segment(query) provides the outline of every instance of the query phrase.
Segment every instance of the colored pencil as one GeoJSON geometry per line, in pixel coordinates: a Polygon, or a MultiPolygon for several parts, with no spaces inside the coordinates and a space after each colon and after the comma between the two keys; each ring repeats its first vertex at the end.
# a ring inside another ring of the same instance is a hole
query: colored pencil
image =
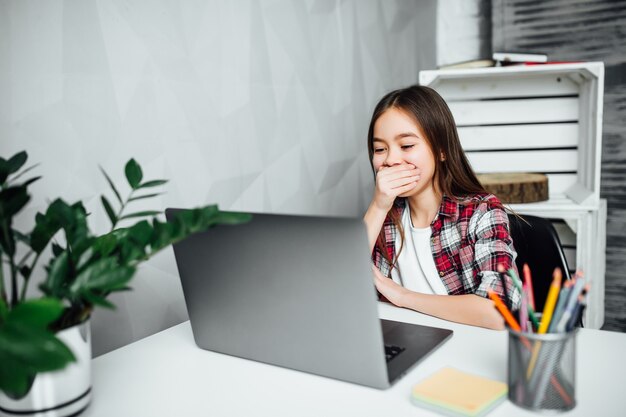
{"type": "Polygon", "coordinates": [[[494,291],[489,289],[487,292],[490,299],[494,302],[495,306],[503,317],[511,329],[519,332],[521,329],[519,324],[504,303],[500,298],[494,291]]]}
{"type": "MultiPolygon", "coordinates": [[[[542,320],[538,330],[538,334],[545,334],[548,329],[558,297],[561,285],[562,275],[560,269],[556,268],[553,274],[553,280],[548,293],[544,310],[542,314],[542,320]]],[[[528,381],[530,379],[536,364],[537,359],[541,346],[541,342],[535,342],[532,354],[526,374],[528,381]]]]}
{"type": "MultiPolygon", "coordinates": [[[[527,307],[528,315],[535,329],[539,328],[539,322],[536,315],[534,308],[530,303],[531,292],[528,285],[524,291],[521,281],[515,272],[512,268],[507,271],[507,274],[511,277],[513,282],[518,289],[522,292],[526,292],[528,299],[527,307]]],[[[504,270],[504,266],[498,265],[498,270],[500,273],[500,269],[504,270]]],[[[532,326],[530,329],[532,330],[532,326]]]]}
{"type": "Polygon", "coordinates": [[[566,326],[564,331],[571,331],[580,321],[582,317],[583,312],[586,306],[586,294],[590,288],[590,284],[586,284],[583,290],[579,296],[576,305],[566,326]]]}
{"type": "Polygon", "coordinates": [[[551,333],[557,331],[558,324],[565,309],[568,299],[569,293],[572,287],[573,283],[570,279],[569,281],[564,282],[563,286],[558,297],[558,301],[554,311],[553,317],[548,329],[548,332],[551,333]]]}
{"type": "Polygon", "coordinates": [[[538,332],[540,334],[544,334],[548,329],[552,317],[559,293],[561,286],[562,274],[560,268],[555,268],[553,275],[553,280],[548,293],[544,309],[542,315],[542,320],[538,332]]]}
{"type": "Polygon", "coordinates": [[[521,293],[521,298],[522,296],[520,311],[519,315],[520,325],[522,332],[528,332],[528,318],[529,314],[528,307],[528,299],[526,290],[527,288],[526,284],[524,284],[521,293]]]}
{"type": "Polygon", "coordinates": [[[535,312],[537,310],[536,309],[534,297],[534,292],[532,282],[532,278],[530,269],[528,265],[529,264],[524,264],[523,269],[524,280],[528,283],[528,288],[529,304],[532,308],[535,312]]]}
{"type": "Polygon", "coordinates": [[[579,276],[576,280],[574,285],[570,291],[567,304],[559,321],[557,324],[556,332],[562,332],[566,330],[567,324],[572,316],[574,310],[578,301],[578,297],[584,289],[585,285],[585,279],[579,276]]]}

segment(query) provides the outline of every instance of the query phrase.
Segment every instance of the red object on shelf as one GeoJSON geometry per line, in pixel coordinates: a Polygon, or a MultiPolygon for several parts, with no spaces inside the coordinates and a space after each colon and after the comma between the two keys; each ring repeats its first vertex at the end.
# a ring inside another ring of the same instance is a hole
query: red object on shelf
{"type": "Polygon", "coordinates": [[[555,64],[575,64],[585,62],[583,61],[550,61],[542,63],[534,62],[526,62],[522,63],[523,65],[527,66],[531,66],[538,65],[536,66],[555,64]]]}

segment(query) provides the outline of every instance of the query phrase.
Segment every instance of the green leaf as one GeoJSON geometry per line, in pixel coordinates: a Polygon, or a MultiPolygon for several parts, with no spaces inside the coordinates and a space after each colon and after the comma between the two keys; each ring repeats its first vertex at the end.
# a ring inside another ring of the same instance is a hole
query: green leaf
{"type": "Polygon", "coordinates": [[[115,310],[116,306],[110,302],[104,297],[97,295],[89,291],[87,291],[81,294],[83,298],[92,304],[96,305],[113,310],[115,310]]]}
{"type": "Polygon", "coordinates": [[[101,257],[106,257],[116,248],[118,240],[114,233],[109,233],[101,236],[96,239],[93,245],[94,250],[98,252],[101,257]]]}
{"type": "Polygon", "coordinates": [[[153,228],[154,232],[153,237],[151,243],[151,247],[153,251],[157,251],[164,247],[168,245],[173,241],[179,236],[182,236],[182,224],[180,221],[168,222],[165,223],[157,221],[156,217],[153,221],[153,228]]]}
{"type": "Polygon", "coordinates": [[[11,187],[0,191],[0,247],[1,251],[6,253],[10,257],[15,254],[15,236],[11,227],[11,223],[15,214],[27,203],[30,197],[26,193],[26,189],[11,187]]]}
{"type": "Polygon", "coordinates": [[[0,310],[4,309],[4,313],[0,312],[5,317],[0,326],[0,389],[14,398],[19,398],[27,392],[36,373],[60,369],[75,358],[71,351],[52,333],[47,329],[51,323],[60,317],[63,311],[63,306],[58,299],[41,299],[24,302],[19,304],[7,313],[5,304],[0,300],[0,310]]]}
{"type": "Polygon", "coordinates": [[[8,312],[8,308],[5,302],[1,297],[0,300],[0,328],[6,319],[8,312]]]}
{"type": "Polygon", "coordinates": [[[65,293],[63,287],[67,279],[69,269],[68,256],[68,252],[64,251],[63,253],[53,260],[46,280],[42,287],[45,288],[45,294],[57,296],[65,293]]]}
{"type": "Polygon", "coordinates": [[[7,163],[8,169],[10,174],[13,173],[17,172],[24,164],[27,160],[28,157],[26,152],[24,151],[23,151],[16,154],[7,161],[7,163]]]}
{"type": "Polygon", "coordinates": [[[86,211],[81,202],[74,203],[70,206],[61,199],[57,199],[48,206],[45,214],[38,213],[36,216],[36,225],[31,235],[31,247],[36,253],[41,253],[55,234],[62,228],[65,232],[67,240],[67,246],[71,248],[79,246],[89,239],[89,231],[86,219],[86,211]]]}
{"type": "Polygon", "coordinates": [[[23,166],[27,159],[27,154],[24,150],[12,156],[8,161],[0,157],[0,184],[4,184],[9,175],[16,172],[23,166]]]}
{"type": "Polygon", "coordinates": [[[91,259],[93,257],[94,251],[93,247],[88,247],[82,254],[76,264],[76,270],[80,270],[84,268],[91,259]]]}
{"type": "Polygon", "coordinates": [[[8,163],[5,159],[0,157],[0,185],[4,185],[9,174],[9,170],[8,163]]]}
{"type": "Polygon", "coordinates": [[[130,159],[127,163],[125,167],[125,174],[128,182],[132,189],[137,189],[139,186],[143,176],[142,171],[140,166],[134,159],[130,159]]]}
{"type": "Polygon", "coordinates": [[[12,217],[16,214],[27,204],[30,199],[25,186],[13,186],[12,187],[6,188],[0,191],[0,219],[8,219],[12,217]]]}
{"type": "Polygon", "coordinates": [[[138,261],[142,261],[146,259],[145,249],[139,247],[131,241],[122,241],[120,256],[121,262],[125,264],[132,264],[138,261]]]}
{"type": "Polygon", "coordinates": [[[164,194],[162,193],[153,193],[155,194],[150,194],[132,197],[127,201],[129,202],[144,199],[155,197],[164,194]]]}
{"type": "Polygon", "coordinates": [[[252,219],[252,215],[247,213],[220,212],[216,217],[217,224],[232,224],[230,225],[245,223],[252,219]]]}
{"type": "Polygon", "coordinates": [[[139,217],[154,216],[161,214],[161,211],[140,211],[142,212],[138,212],[122,216],[119,220],[123,220],[126,219],[139,217]]]}
{"type": "Polygon", "coordinates": [[[99,167],[101,171],[105,177],[109,185],[113,191],[120,204],[123,204],[123,201],[119,193],[114,184],[104,169],[100,166],[99,167]]]}
{"type": "MultiPolygon", "coordinates": [[[[0,350],[0,361],[2,365],[0,368],[0,391],[2,391],[11,398],[15,399],[19,399],[27,394],[35,377],[36,373],[29,371],[29,367],[20,362],[6,352],[0,350]]],[[[0,338],[2,337],[0,332],[0,338]]]]}
{"type": "Polygon", "coordinates": [[[55,257],[58,257],[65,249],[56,243],[53,243],[52,246],[52,252],[55,257]]]}
{"type": "Polygon", "coordinates": [[[72,208],[61,199],[57,199],[50,204],[47,209],[45,214],[37,213],[36,218],[36,224],[31,234],[31,248],[37,253],[41,253],[55,234],[64,226],[69,227],[75,220],[74,216],[72,212],[72,208]]]}
{"type": "Polygon", "coordinates": [[[153,181],[148,181],[139,185],[137,188],[139,189],[153,187],[159,186],[167,183],[169,181],[167,180],[151,180],[153,181]]]}
{"type": "Polygon", "coordinates": [[[26,279],[27,279],[30,277],[32,270],[31,272],[31,268],[25,265],[20,268],[19,269],[20,274],[26,279]]]}
{"type": "Polygon", "coordinates": [[[90,290],[112,291],[118,288],[124,287],[132,277],[136,268],[125,266],[121,266],[115,258],[105,258],[97,261],[88,266],[83,272],[81,272],[71,286],[70,291],[75,294],[80,294],[90,290]]]}
{"type": "Polygon", "coordinates": [[[86,219],[87,214],[82,202],[79,201],[71,206],[71,219],[69,223],[63,225],[63,229],[65,230],[68,240],[68,245],[71,247],[76,247],[82,244],[84,240],[89,239],[89,230],[86,219]]]}
{"type": "Polygon", "coordinates": [[[60,300],[53,298],[43,298],[36,300],[31,300],[20,303],[13,308],[9,313],[7,317],[7,324],[18,328],[27,327],[35,329],[46,330],[49,324],[59,318],[63,311],[64,307],[60,300]]]}
{"type": "Polygon", "coordinates": [[[101,196],[101,201],[108,216],[111,222],[112,226],[114,226],[117,222],[117,217],[114,211],[109,202],[106,198],[105,196],[101,196]]]}
{"type": "Polygon", "coordinates": [[[25,174],[40,165],[41,164],[37,163],[25,169],[11,178],[11,182],[13,182],[14,183],[16,181],[25,174]]]}
{"type": "Polygon", "coordinates": [[[52,333],[48,331],[30,327],[16,323],[12,323],[8,322],[0,331],[0,356],[8,357],[10,361],[17,361],[24,367],[27,372],[39,372],[56,370],[62,368],[75,359],[71,351],[52,333]]]}
{"type": "Polygon", "coordinates": [[[216,205],[211,205],[206,207],[180,211],[171,220],[166,223],[162,223],[155,219],[153,221],[153,237],[150,243],[151,249],[151,255],[172,243],[179,241],[191,234],[202,231],[217,224],[238,224],[246,222],[251,219],[251,215],[243,213],[220,212],[216,205]]]}
{"type": "Polygon", "coordinates": [[[22,184],[21,185],[22,187],[26,187],[37,181],[43,177],[39,176],[38,177],[34,177],[28,180],[22,184]]]}
{"type": "Polygon", "coordinates": [[[149,223],[145,220],[144,220],[137,223],[128,229],[128,237],[142,248],[146,246],[150,240],[153,234],[153,230],[149,223]]]}
{"type": "Polygon", "coordinates": [[[17,241],[19,241],[29,246],[30,246],[30,237],[16,230],[13,230],[13,233],[17,241]]]}

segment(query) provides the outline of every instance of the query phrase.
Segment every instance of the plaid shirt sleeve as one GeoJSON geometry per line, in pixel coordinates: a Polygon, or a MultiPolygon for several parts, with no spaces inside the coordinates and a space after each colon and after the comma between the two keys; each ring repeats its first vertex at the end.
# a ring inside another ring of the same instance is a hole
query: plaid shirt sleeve
{"type": "Polygon", "coordinates": [[[488,298],[487,290],[491,289],[503,299],[512,310],[518,310],[521,303],[521,294],[508,275],[504,276],[505,286],[503,287],[500,275],[497,271],[497,265],[502,264],[507,270],[512,268],[517,272],[514,260],[517,255],[514,249],[509,230],[508,216],[504,210],[484,202],[480,204],[471,221],[470,230],[475,230],[475,279],[480,282],[474,294],[488,298]]]}
{"type": "MultiPolygon", "coordinates": [[[[384,233],[384,238],[387,249],[387,254],[389,258],[393,260],[395,256],[395,242],[398,231],[395,226],[391,218],[387,216],[383,224],[382,229],[384,233]]],[[[375,244],[372,254],[372,260],[375,266],[378,267],[382,274],[387,277],[391,277],[391,265],[383,255],[380,249],[375,244]]],[[[393,209],[399,214],[401,213],[404,208],[403,202],[396,202],[393,209]]]]}

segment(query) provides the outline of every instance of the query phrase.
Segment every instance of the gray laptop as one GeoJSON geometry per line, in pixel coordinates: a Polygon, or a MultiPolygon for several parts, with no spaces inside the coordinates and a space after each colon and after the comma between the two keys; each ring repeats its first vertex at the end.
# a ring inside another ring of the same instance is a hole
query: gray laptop
{"type": "MultiPolygon", "coordinates": [[[[379,319],[364,224],[361,219],[259,214],[253,214],[250,223],[238,225],[219,225],[205,232],[195,234],[173,246],[196,345],[204,349],[382,389],[388,387],[452,335],[453,331],[379,319]]],[[[178,209],[167,209],[166,216],[170,220],[178,209]]]]}

